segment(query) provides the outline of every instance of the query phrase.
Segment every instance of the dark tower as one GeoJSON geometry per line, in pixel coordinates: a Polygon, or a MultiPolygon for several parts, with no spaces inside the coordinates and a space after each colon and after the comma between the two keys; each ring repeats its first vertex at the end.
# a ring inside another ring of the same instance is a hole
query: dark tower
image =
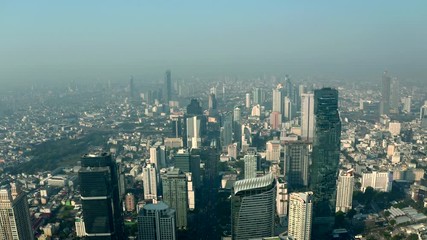
{"type": "Polygon", "coordinates": [[[380,106],[380,115],[387,114],[389,113],[390,105],[390,93],[391,83],[391,79],[388,75],[386,71],[383,73],[382,80],[381,101],[380,106]]]}
{"type": "Polygon", "coordinates": [[[165,78],[164,89],[163,94],[164,102],[168,104],[172,97],[172,88],[171,75],[171,71],[169,70],[168,69],[165,73],[165,78]]]}
{"type": "Polygon", "coordinates": [[[81,168],[79,171],[79,176],[82,206],[85,228],[88,239],[123,239],[123,230],[122,211],[120,201],[118,171],[116,164],[109,153],[92,153],[82,156],[81,163],[81,168]]]}
{"type": "Polygon", "coordinates": [[[314,192],[315,216],[327,216],[331,214],[334,207],[336,183],[338,171],[340,148],[341,124],[338,109],[338,90],[329,88],[324,88],[314,91],[314,103],[315,129],[313,143],[312,162],[310,178],[310,189],[314,192]]]}

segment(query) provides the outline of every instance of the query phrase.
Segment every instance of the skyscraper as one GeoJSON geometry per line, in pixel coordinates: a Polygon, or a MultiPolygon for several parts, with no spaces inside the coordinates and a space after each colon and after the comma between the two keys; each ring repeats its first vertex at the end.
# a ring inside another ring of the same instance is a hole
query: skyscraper
{"type": "Polygon", "coordinates": [[[163,95],[164,103],[168,104],[171,99],[172,101],[172,85],[171,76],[171,72],[172,71],[168,70],[165,72],[164,87],[163,95]]]}
{"type": "Polygon", "coordinates": [[[186,149],[179,149],[175,156],[174,157],[175,162],[174,167],[179,169],[184,173],[191,173],[192,175],[192,180],[197,188],[199,186],[200,178],[200,156],[198,155],[191,155],[189,151],[186,149]]]}
{"type": "Polygon", "coordinates": [[[399,82],[397,78],[393,78],[390,85],[390,112],[392,109],[393,113],[397,113],[399,112],[400,98],[400,86],[399,82]]]}
{"type": "MultiPolygon", "coordinates": [[[[240,143],[242,134],[241,129],[241,111],[239,107],[235,107],[233,113],[233,141],[236,142],[240,143]]],[[[240,144],[239,147],[240,149],[240,144]]]]}
{"type": "Polygon", "coordinates": [[[231,144],[232,144],[233,132],[233,122],[232,115],[231,113],[227,113],[223,115],[221,119],[222,121],[221,131],[220,136],[221,146],[227,146],[231,144]]]}
{"type": "Polygon", "coordinates": [[[208,101],[208,105],[209,115],[213,115],[217,113],[217,101],[215,95],[216,94],[211,93],[209,96],[208,101]]]}
{"type": "Polygon", "coordinates": [[[200,135],[201,127],[201,121],[200,117],[196,116],[192,116],[194,117],[189,117],[186,119],[187,139],[187,146],[191,148],[200,148],[201,146],[201,133],[200,135]]]}
{"type": "Polygon", "coordinates": [[[244,156],[244,169],[245,167],[244,177],[245,179],[254,178],[256,177],[257,165],[257,157],[256,153],[248,153],[248,154],[244,156]]]}
{"type": "Polygon", "coordinates": [[[290,189],[297,189],[309,186],[308,185],[308,175],[310,159],[309,152],[309,143],[302,141],[291,141],[285,143],[284,148],[284,170],[287,181],[290,189]]]}
{"type": "Polygon", "coordinates": [[[351,170],[349,171],[341,171],[337,182],[337,190],[336,205],[335,212],[341,211],[345,213],[352,209],[352,200],[353,194],[354,180],[353,171],[351,170]]]}
{"type": "Polygon", "coordinates": [[[388,75],[386,71],[383,73],[382,80],[381,101],[380,106],[380,115],[387,114],[389,113],[390,107],[390,93],[391,83],[391,79],[388,75]]]}
{"type": "Polygon", "coordinates": [[[176,221],[175,210],[171,209],[168,205],[161,201],[154,204],[146,204],[143,208],[139,213],[137,218],[138,228],[138,240],[176,240],[176,221]]]}
{"type": "Polygon", "coordinates": [[[234,240],[245,240],[253,238],[268,237],[273,236],[274,232],[275,203],[276,193],[276,181],[273,175],[270,173],[262,177],[246,179],[235,182],[232,192],[231,203],[232,225],[232,236],[234,240]]]}
{"type": "Polygon", "coordinates": [[[192,116],[198,115],[202,115],[203,114],[203,110],[201,106],[199,101],[198,100],[193,98],[194,99],[191,99],[189,106],[188,104],[186,109],[187,111],[187,115],[192,116]]]}
{"type": "Polygon", "coordinates": [[[24,240],[28,239],[31,240],[35,238],[32,231],[26,195],[25,193],[20,191],[15,184],[11,184],[11,185],[0,189],[0,239],[9,240],[24,240]]]}
{"type": "Polygon", "coordinates": [[[251,104],[251,100],[250,93],[246,93],[245,98],[245,106],[248,110],[250,108],[251,104]]]}
{"type": "Polygon", "coordinates": [[[252,95],[252,100],[254,105],[258,104],[262,104],[263,103],[261,99],[262,99],[262,90],[259,88],[254,88],[252,95]]]}
{"type": "Polygon", "coordinates": [[[284,99],[284,110],[283,114],[286,120],[289,121],[293,119],[295,115],[294,110],[294,105],[291,100],[287,95],[284,99]]]}
{"type": "Polygon", "coordinates": [[[107,153],[90,153],[83,156],[81,160],[81,168],[79,172],[80,187],[82,207],[85,226],[86,236],[89,239],[96,239],[100,237],[104,239],[120,239],[123,235],[121,199],[119,192],[119,185],[118,172],[116,164],[112,159],[111,155],[107,153]]]}
{"type": "Polygon", "coordinates": [[[273,89],[272,98],[272,111],[274,112],[278,112],[283,113],[282,107],[283,105],[282,87],[280,84],[276,87],[278,88],[273,89]]]}
{"type": "Polygon", "coordinates": [[[187,185],[186,180],[186,176],[180,169],[176,168],[172,168],[167,170],[167,172],[163,173],[161,177],[162,178],[163,194],[163,201],[169,206],[176,211],[176,224],[178,228],[183,229],[187,229],[187,220],[188,200],[187,185]]]}
{"type": "Polygon", "coordinates": [[[144,195],[144,199],[157,199],[158,193],[157,188],[158,190],[158,178],[156,166],[153,164],[147,164],[147,166],[143,168],[143,179],[144,195]]]}
{"type": "Polygon", "coordinates": [[[312,162],[310,173],[310,188],[314,193],[314,198],[315,208],[317,216],[329,216],[335,208],[335,199],[336,181],[338,173],[338,168],[340,152],[340,147],[341,125],[338,109],[338,90],[329,88],[325,88],[314,91],[314,98],[315,130],[313,143],[312,162]]]}
{"type": "Polygon", "coordinates": [[[306,93],[302,94],[301,95],[301,138],[304,140],[308,141],[312,141],[314,136],[314,94],[310,93],[304,94],[306,93]]]}
{"type": "Polygon", "coordinates": [[[296,192],[290,194],[289,203],[289,209],[288,232],[288,236],[296,240],[311,240],[312,215],[312,200],[313,192],[296,192]]]}
{"type": "Polygon", "coordinates": [[[427,128],[427,99],[424,103],[424,104],[420,109],[420,115],[421,127],[423,128],[427,128]]]}

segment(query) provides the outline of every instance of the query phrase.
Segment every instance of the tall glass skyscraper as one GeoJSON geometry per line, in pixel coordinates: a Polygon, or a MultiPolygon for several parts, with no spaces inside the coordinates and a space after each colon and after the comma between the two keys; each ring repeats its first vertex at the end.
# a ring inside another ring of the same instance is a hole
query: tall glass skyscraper
{"type": "Polygon", "coordinates": [[[119,187],[118,172],[116,164],[109,153],[91,153],[83,156],[81,160],[81,168],[79,174],[81,197],[83,214],[87,239],[121,239],[123,236],[123,227],[121,202],[121,198],[119,192],[119,187]]]}
{"type": "Polygon", "coordinates": [[[340,152],[340,147],[341,125],[338,109],[338,90],[330,88],[323,88],[314,91],[314,100],[315,128],[313,144],[312,162],[309,187],[314,193],[315,214],[318,216],[329,216],[335,208],[335,197],[336,181],[338,173],[338,168],[340,152]]]}
{"type": "Polygon", "coordinates": [[[234,240],[245,240],[253,238],[270,237],[274,235],[275,200],[276,196],[276,181],[272,173],[269,174],[262,177],[240,180],[235,183],[233,189],[231,201],[232,227],[232,236],[234,240]]]}
{"type": "Polygon", "coordinates": [[[163,197],[163,201],[169,206],[176,211],[176,224],[178,228],[182,229],[186,229],[187,227],[188,194],[186,180],[186,176],[180,169],[176,168],[171,168],[166,172],[162,174],[163,197]]]}
{"type": "Polygon", "coordinates": [[[308,173],[310,160],[309,151],[309,143],[302,141],[290,141],[285,143],[284,148],[284,156],[283,167],[287,182],[290,189],[299,189],[308,186],[308,173]]]}

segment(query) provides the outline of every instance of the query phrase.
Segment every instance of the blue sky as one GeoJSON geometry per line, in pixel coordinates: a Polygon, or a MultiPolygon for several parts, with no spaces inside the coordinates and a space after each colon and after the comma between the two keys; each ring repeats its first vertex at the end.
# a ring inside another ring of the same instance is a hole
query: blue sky
{"type": "Polygon", "coordinates": [[[231,74],[253,74],[267,72],[277,74],[288,73],[295,76],[362,77],[380,76],[384,68],[404,78],[426,78],[427,60],[427,1],[384,1],[220,1],[103,1],[99,0],[81,1],[12,1],[0,0],[0,81],[50,79],[77,79],[110,78],[117,79],[131,75],[162,75],[163,70],[169,68],[175,73],[186,75],[207,73],[220,75],[231,74]]]}

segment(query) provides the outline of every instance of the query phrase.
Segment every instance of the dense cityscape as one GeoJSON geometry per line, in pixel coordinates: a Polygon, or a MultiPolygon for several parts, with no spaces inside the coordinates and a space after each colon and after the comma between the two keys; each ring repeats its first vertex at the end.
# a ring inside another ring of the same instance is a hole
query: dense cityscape
{"type": "Polygon", "coordinates": [[[251,79],[223,77],[216,81],[211,79],[175,80],[169,69],[159,84],[148,86],[132,77],[121,82],[87,84],[71,82],[62,87],[32,86],[28,89],[5,91],[1,98],[0,142],[1,204],[1,237],[5,239],[283,239],[423,239],[427,237],[427,183],[425,179],[427,128],[426,86],[401,82],[387,71],[375,81],[360,85],[350,83],[297,81],[288,76],[265,75],[251,79]]]}
{"type": "Polygon", "coordinates": [[[258,1],[254,0],[176,1],[116,1],[94,0],[53,1],[49,0],[25,1],[0,1],[0,240],[329,240],[427,240],[427,0],[399,1],[381,0],[371,1],[258,1]]]}

